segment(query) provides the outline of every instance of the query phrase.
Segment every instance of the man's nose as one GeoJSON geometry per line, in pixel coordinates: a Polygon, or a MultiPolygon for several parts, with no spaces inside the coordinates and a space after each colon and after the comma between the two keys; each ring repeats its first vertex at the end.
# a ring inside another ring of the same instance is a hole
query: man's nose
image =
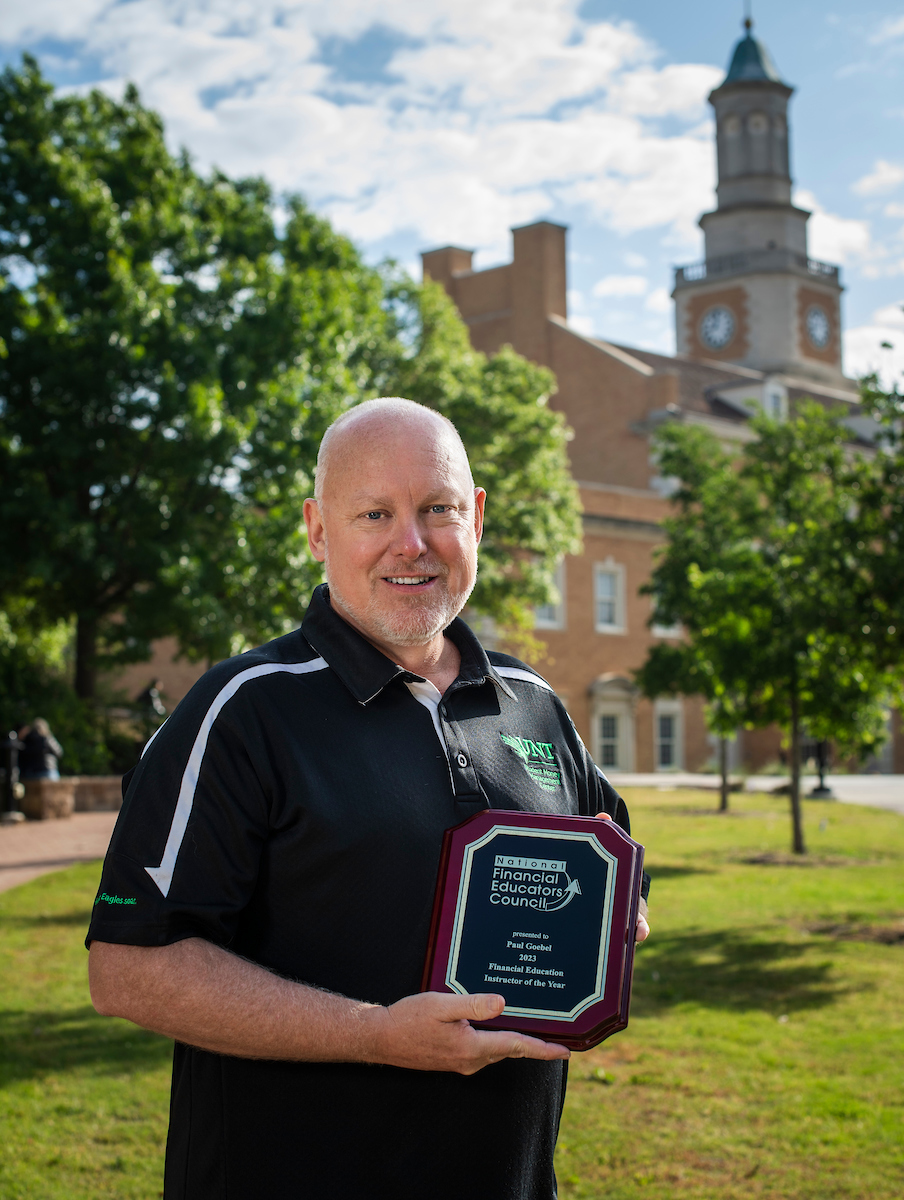
{"type": "Polygon", "coordinates": [[[409,514],[397,517],[393,534],[391,552],[399,556],[406,557],[411,559],[418,558],[426,552],[427,544],[424,526],[419,514],[409,514]]]}

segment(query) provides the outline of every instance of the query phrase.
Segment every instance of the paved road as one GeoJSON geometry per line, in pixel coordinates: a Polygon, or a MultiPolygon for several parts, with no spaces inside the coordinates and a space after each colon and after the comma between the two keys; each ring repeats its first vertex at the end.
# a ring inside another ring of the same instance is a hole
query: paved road
{"type": "Polygon", "coordinates": [[[0,893],[46,873],[82,862],[95,860],[104,857],[117,815],[115,812],[74,813],[69,819],[23,822],[16,825],[0,825],[0,893]]]}
{"type": "MultiPolygon", "coordinates": [[[[844,803],[889,809],[904,815],[904,775],[826,775],[826,783],[833,791],[836,800],[844,803]]],[[[612,776],[615,787],[641,786],[666,788],[695,787],[718,790],[720,780],[712,774],[664,773],[649,774],[621,773],[612,776]]],[[[745,780],[745,791],[771,791],[787,782],[787,777],[775,776],[751,776],[745,780]]],[[[802,788],[804,795],[819,782],[815,776],[807,775],[802,777],[802,788]]]]}

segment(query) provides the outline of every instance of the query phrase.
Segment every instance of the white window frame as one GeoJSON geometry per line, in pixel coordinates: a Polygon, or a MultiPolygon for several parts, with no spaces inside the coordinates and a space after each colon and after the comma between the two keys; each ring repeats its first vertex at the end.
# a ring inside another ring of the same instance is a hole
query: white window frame
{"type": "Polygon", "coordinates": [[[593,610],[595,631],[599,633],[623,635],[627,632],[626,607],[626,571],[624,565],[616,562],[609,556],[604,562],[595,563],[593,573],[593,610]],[[598,618],[598,612],[600,597],[598,582],[601,574],[609,574],[615,577],[613,601],[615,610],[613,623],[601,623],[598,618]]]}
{"type": "Polygon", "coordinates": [[[656,699],[653,708],[653,739],[654,767],[656,771],[672,772],[682,770],[684,766],[684,721],[682,701],[678,698],[656,699]],[[673,735],[671,742],[673,749],[673,759],[671,763],[663,765],[660,760],[660,749],[661,745],[659,721],[662,716],[673,719],[673,735]]]}
{"type": "Polygon", "coordinates": [[[605,774],[634,771],[634,733],[635,715],[632,706],[628,700],[600,699],[592,706],[592,751],[594,759],[605,774]],[[602,719],[608,715],[618,718],[617,765],[605,764],[603,753],[602,719]]]}
{"type": "Polygon", "coordinates": [[[652,601],[653,619],[650,625],[651,634],[655,637],[666,639],[679,639],[683,637],[684,633],[683,625],[679,622],[671,625],[664,624],[656,621],[656,598],[654,594],[652,601]]]}
{"type": "Polygon", "coordinates": [[[565,562],[563,558],[557,565],[553,580],[554,588],[558,595],[558,601],[548,605],[538,606],[535,610],[535,628],[549,630],[564,630],[566,626],[566,583],[565,562]]]}
{"type": "Polygon", "coordinates": [[[651,627],[652,635],[658,638],[675,640],[683,638],[684,633],[683,625],[679,623],[672,625],[664,625],[654,622],[651,627]]]}
{"type": "Polygon", "coordinates": [[[782,423],[788,419],[789,405],[787,388],[776,380],[772,378],[767,378],[763,386],[763,392],[762,409],[766,416],[782,423]]]}

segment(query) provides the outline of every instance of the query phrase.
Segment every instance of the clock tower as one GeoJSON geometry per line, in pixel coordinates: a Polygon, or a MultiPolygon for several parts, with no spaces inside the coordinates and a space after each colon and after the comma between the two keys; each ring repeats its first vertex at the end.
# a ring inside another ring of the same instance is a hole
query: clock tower
{"type": "Polygon", "coordinates": [[[752,21],[745,21],[745,36],[736,44],[725,81],[708,96],[715,111],[718,173],[717,207],[699,220],[705,236],[705,262],[676,269],[675,292],[678,354],[729,362],[774,374],[802,377],[837,387],[849,386],[842,373],[839,267],[810,259],[807,246],[807,212],[792,205],[787,108],[793,89],[780,78],[766,47],[752,36],[752,21]]]}

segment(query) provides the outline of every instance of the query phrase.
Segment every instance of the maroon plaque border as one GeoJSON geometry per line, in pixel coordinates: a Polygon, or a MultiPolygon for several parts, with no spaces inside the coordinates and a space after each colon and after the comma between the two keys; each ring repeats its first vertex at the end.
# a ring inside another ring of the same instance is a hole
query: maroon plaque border
{"type": "MultiPolygon", "coordinates": [[[[503,1014],[489,1022],[473,1022],[477,1028],[513,1030],[561,1044],[573,1050],[587,1050],[628,1025],[635,942],[635,930],[639,905],[644,849],[612,821],[591,817],[575,817],[506,810],[483,810],[445,833],[442,849],[421,991],[453,992],[445,982],[452,942],[453,924],[464,857],[468,846],[488,833],[495,825],[543,831],[565,830],[589,834],[618,861],[605,983],[602,997],[572,1021],[503,1014]]],[[[590,947],[587,953],[600,954],[600,947],[590,947]]]]}

